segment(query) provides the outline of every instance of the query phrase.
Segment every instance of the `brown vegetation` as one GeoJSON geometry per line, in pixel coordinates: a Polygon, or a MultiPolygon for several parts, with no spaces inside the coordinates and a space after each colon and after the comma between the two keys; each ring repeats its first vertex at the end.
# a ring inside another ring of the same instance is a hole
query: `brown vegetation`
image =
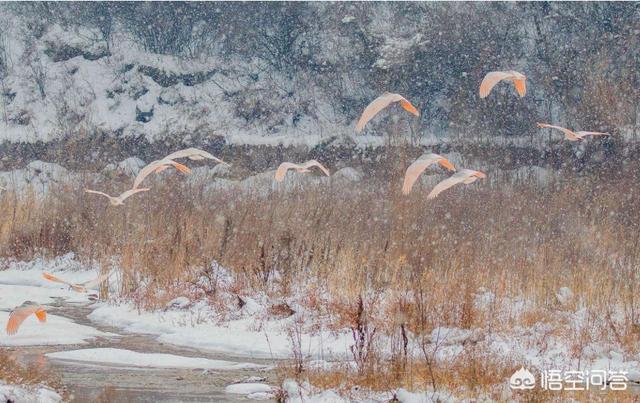
{"type": "MultiPolygon", "coordinates": [[[[638,190],[633,179],[614,179],[609,182],[569,174],[546,187],[511,180],[503,174],[492,179],[490,171],[487,183],[451,189],[433,201],[426,201],[427,187],[419,183],[409,197],[399,195],[400,182],[374,179],[346,186],[333,182],[290,191],[229,188],[206,193],[204,185],[188,185],[178,176],[167,176],[164,184],[154,183],[150,192],[117,208],[80,193],[85,184],[52,190],[44,199],[11,193],[0,195],[0,210],[5,218],[0,224],[0,255],[25,259],[38,255],[56,255],[73,250],[81,258],[111,265],[114,257],[122,272],[122,295],[131,297],[143,308],[161,308],[170,298],[190,292],[216,303],[215,278],[208,290],[194,284],[193,279],[206,273],[214,260],[232,272],[238,293],[264,292],[274,299],[303,294],[302,302],[322,316],[333,329],[351,328],[354,336],[353,358],[358,363],[350,381],[374,388],[401,386],[465,388],[466,393],[490,393],[491,382],[502,382],[518,364],[504,357],[486,356],[469,345],[457,360],[445,363],[438,360],[433,345],[425,345],[419,358],[406,352],[407,334],[426,340],[434,328],[442,326],[491,331],[554,321],[556,333],[573,339],[572,352],[580,359],[586,344],[596,341],[615,343],[626,351],[637,351],[637,332],[640,308],[636,293],[640,214],[638,190]],[[496,303],[479,309],[473,301],[481,287],[493,293],[497,301],[516,297],[529,304],[525,315],[510,313],[496,303]],[[591,328],[578,334],[554,312],[573,308],[578,300],[586,308],[591,328]],[[561,285],[571,288],[577,300],[562,308],[555,295],[561,285]],[[381,336],[391,341],[392,360],[377,353],[381,336]]],[[[305,374],[319,384],[332,384],[331,375],[322,382],[321,373],[308,370],[305,374]]],[[[298,356],[298,375],[306,369],[298,356]]],[[[300,331],[292,328],[292,341],[300,331]]]]}
{"type": "Polygon", "coordinates": [[[29,365],[23,366],[12,356],[11,352],[0,349],[0,380],[6,383],[18,385],[24,387],[36,386],[41,385],[48,387],[56,391],[64,397],[66,397],[66,390],[59,375],[52,371],[41,362],[35,362],[29,365]]]}

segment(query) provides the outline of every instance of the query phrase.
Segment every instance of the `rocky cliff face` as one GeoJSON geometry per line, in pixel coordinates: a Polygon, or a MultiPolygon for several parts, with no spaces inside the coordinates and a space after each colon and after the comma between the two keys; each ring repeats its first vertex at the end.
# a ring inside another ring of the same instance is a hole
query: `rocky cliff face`
{"type": "Polygon", "coordinates": [[[50,156],[58,162],[103,160],[116,161],[135,154],[143,157],[182,145],[197,145],[214,149],[253,145],[324,147],[328,144],[359,148],[383,143],[384,135],[404,136],[416,145],[456,141],[497,143],[539,150],[549,135],[536,129],[535,121],[550,121],[576,128],[612,131],[620,140],[636,139],[640,112],[640,7],[633,3],[590,3],[400,4],[396,3],[362,4],[322,3],[240,4],[141,3],[41,4],[0,5],[0,87],[0,155],[3,165],[20,164],[16,159],[50,156]],[[418,120],[401,113],[384,113],[369,125],[363,137],[354,137],[353,124],[365,104],[387,89],[406,95],[422,112],[418,120]],[[529,91],[524,99],[517,98],[509,85],[498,86],[487,100],[478,99],[477,88],[486,71],[495,69],[517,69],[528,75],[529,91]],[[79,152],[67,153],[75,145],[79,152]]]}

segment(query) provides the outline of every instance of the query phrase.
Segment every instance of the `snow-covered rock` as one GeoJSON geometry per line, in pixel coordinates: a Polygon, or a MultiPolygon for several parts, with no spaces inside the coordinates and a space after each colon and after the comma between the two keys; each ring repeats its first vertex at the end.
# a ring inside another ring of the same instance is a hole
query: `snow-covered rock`
{"type": "Polygon", "coordinates": [[[228,165],[220,163],[211,168],[211,173],[216,177],[223,177],[221,178],[229,177],[231,174],[231,167],[228,165]]]}
{"type": "Polygon", "coordinates": [[[235,394],[240,394],[247,395],[257,393],[268,393],[273,392],[273,388],[267,384],[261,383],[239,383],[226,386],[225,391],[226,393],[235,394]]]}
{"type": "Polygon", "coordinates": [[[170,309],[183,309],[187,308],[191,305],[191,301],[186,297],[178,297],[166,303],[166,307],[170,309]]]}
{"type": "Polygon", "coordinates": [[[80,56],[88,60],[96,60],[109,55],[108,46],[101,33],[97,30],[84,27],[78,27],[75,31],[63,29],[59,24],[53,24],[41,39],[45,47],[44,52],[55,62],[66,61],[75,57],[80,56]]]}
{"type": "Polygon", "coordinates": [[[44,181],[52,180],[55,181],[59,181],[63,179],[68,176],[68,171],[63,167],[58,164],[45,162],[38,160],[30,162],[25,169],[31,174],[32,180],[37,177],[44,181]]]}
{"type": "Polygon", "coordinates": [[[350,167],[345,167],[335,172],[332,177],[337,180],[344,180],[350,182],[358,182],[362,180],[365,175],[360,171],[350,167]]]}
{"type": "Polygon", "coordinates": [[[112,163],[107,165],[103,170],[103,172],[119,174],[131,177],[135,177],[138,173],[146,164],[144,161],[137,157],[130,157],[126,159],[115,164],[112,163]]]}
{"type": "Polygon", "coordinates": [[[170,87],[162,90],[158,98],[158,102],[161,104],[172,105],[176,105],[184,101],[184,100],[179,90],[174,87],[170,87]]]}
{"type": "Polygon", "coordinates": [[[30,189],[38,196],[45,195],[52,185],[71,182],[78,179],[80,175],[69,171],[65,168],[58,164],[45,162],[38,160],[30,162],[24,169],[17,169],[9,171],[0,171],[0,186],[4,186],[8,190],[12,190],[20,193],[30,189]]]}
{"type": "Polygon", "coordinates": [[[346,403],[348,401],[332,390],[316,391],[306,382],[301,385],[293,379],[287,379],[282,383],[282,388],[285,393],[287,403],[346,403]]]}
{"type": "Polygon", "coordinates": [[[29,403],[56,403],[62,401],[62,397],[56,392],[51,389],[44,386],[20,386],[7,384],[0,380],[0,401],[4,402],[29,403]]]}

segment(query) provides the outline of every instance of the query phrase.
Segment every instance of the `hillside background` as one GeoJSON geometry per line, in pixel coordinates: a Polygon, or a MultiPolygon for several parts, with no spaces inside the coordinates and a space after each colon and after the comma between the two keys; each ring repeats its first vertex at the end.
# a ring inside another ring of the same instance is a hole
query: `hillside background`
{"type": "Polygon", "coordinates": [[[640,3],[196,3],[103,3],[0,4],[0,168],[17,168],[36,158],[73,167],[105,164],[136,155],[146,160],[178,146],[199,146],[225,154],[229,147],[294,147],[298,153],[332,145],[356,148],[385,144],[385,135],[403,136],[415,145],[439,146],[457,142],[498,144],[502,147],[544,149],[547,142],[561,139],[537,129],[534,122],[545,121],[580,129],[609,131],[617,137],[607,146],[619,150],[637,138],[640,113],[640,3]],[[401,92],[422,111],[418,120],[404,113],[383,113],[368,126],[365,135],[355,137],[354,124],[363,108],[382,91],[401,92]],[[509,85],[499,85],[487,99],[480,100],[476,92],[485,72],[498,69],[516,69],[528,76],[528,95],[520,100],[509,85]]]}

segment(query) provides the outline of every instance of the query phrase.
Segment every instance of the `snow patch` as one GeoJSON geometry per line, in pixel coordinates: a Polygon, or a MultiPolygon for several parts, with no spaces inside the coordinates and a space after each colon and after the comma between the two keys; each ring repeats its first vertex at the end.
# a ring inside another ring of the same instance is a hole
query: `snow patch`
{"type": "Polygon", "coordinates": [[[87,349],[57,352],[45,354],[51,359],[107,364],[151,368],[191,368],[195,369],[224,370],[254,369],[263,368],[263,366],[251,363],[235,362],[202,358],[194,358],[169,354],[149,353],[142,353],[129,350],[110,348],[96,348],[92,349],[87,349]]]}
{"type": "MultiPolygon", "coordinates": [[[[47,315],[47,321],[41,324],[33,314],[23,322],[17,334],[12,336],[8,335],[4,332],[0,333],[0,346],[34,346],[55,345],[84,344],[88,339],[92,339],[96,337],[101,337],[114,336],[111,334],[102,332],[92,327],[76,324],[72,320],[54,315],[47,315]]],[[[0,323],[7,323],[9,316],[9,312],[0,312],[0,323]]]]}
{"type": "Polygon", "coordinates": [[[9,385],[0,380],[0,401],[5,402],[36,403],[56,403],[62,401],[62,397],[56,392],[44,386],[35,386],[31,387],[27,386],[9,385]]]}
{"type": "Polygon", "coordinates": [[[266,384],[262,383],[239,383],[237,384],[228,385],[225,389],[225,392],[231,394],[241,394],[246,395],[258,393],[269,393],[273,392],[272,387],[266,384]]]}

